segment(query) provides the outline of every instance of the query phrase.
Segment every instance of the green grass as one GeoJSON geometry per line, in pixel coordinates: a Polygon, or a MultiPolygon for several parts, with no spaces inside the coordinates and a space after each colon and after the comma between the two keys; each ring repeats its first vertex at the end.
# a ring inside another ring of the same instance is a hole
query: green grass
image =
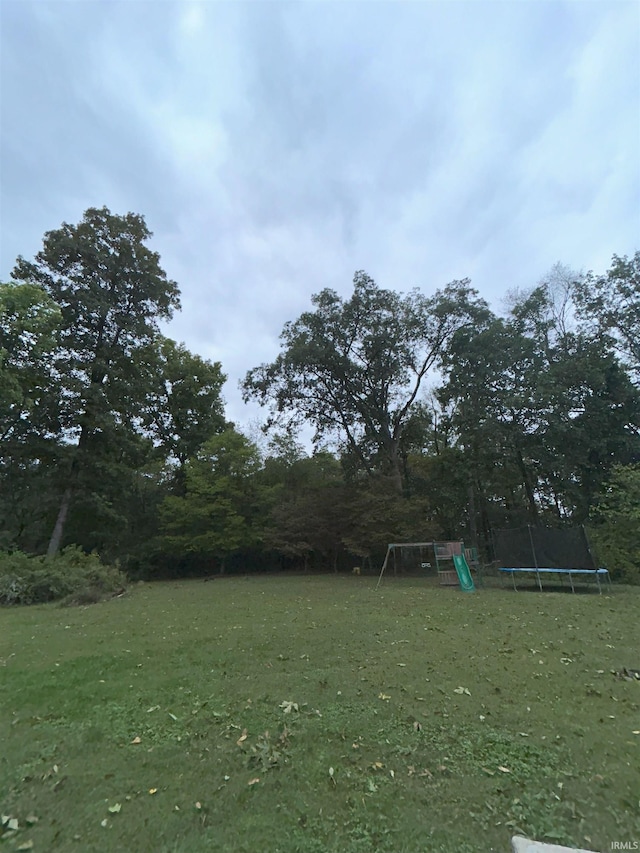
{"type": "Polygon", "coordinates": [[[32,840],[34,851],[129,851],[157,853],[252,852],[473,853],[508,850],[512,834],[609,851],[611,841],[640,841],[640,682],[616,679],[611,670],[640,667],[640,589],[614,587],[612,595],[546,593],[489,589],[470,595],[415,579],[387,580],[377,593],[371,577],[277,577],[139,585],[122,598],[82,608],[43,606],[0,610],[0,807],[3,815],[18,819],[19,831],[5,834],[0,847],[11,851],[32,840]]]}

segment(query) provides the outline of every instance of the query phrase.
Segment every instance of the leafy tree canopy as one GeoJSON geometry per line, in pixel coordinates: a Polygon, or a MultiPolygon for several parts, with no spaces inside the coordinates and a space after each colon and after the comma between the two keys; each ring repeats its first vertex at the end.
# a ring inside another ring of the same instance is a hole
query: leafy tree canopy
{"type": "Polygon", "coordinates": [[[640,379],[640,250],[631,257],[613,255],[611,268],[605,275],[596,275],[592,272],[575,283],[575,297],[580,318],[586,327],[610,334],[637,385],[640,379]]]}
{"type": "Polygon", "coordinates": [[[19,256],[13,274],[18,280],[38,285],[57,306],[61,320],[55,331],[55,345],[52,351],[59,421],[69,447],[75,447],[65,479],[57,520],[49,545],[49,555],[55,554],[60,546],[72,498],[84,474],[85,483],[100,483],[98,468],[88,477],[90,467],[123,463],[128,455],[138,456],[140,444],[135,435],[142,430],[143,418],[157,373],[155,342],[159,334],[158,321],[170,318],[174,309],[179,308],[178,287],[161,268],[158,254],[145,245],[151,236],[143,217],[135,214],[113,215],[106,207],[88,209],[78,225],[63,224],[61,228],[45,233],[42,249],[31,263],[19,256]]]}
{"type": "Polygon", "coordinates": [[[4,284],[0,283],[0,436],[4,441],[32,432],[36,421],[41,420],[36,413],[52,381],[50,353],[55,348],[55,333],[61,322],[61,313],[59,307],[37,284],[11,282],[4,284]]]}
{"type": "Polygon", "coordinates": [[[402,435],[425,377],[437,364],[446,341],[460,326],[474,321],[486,312],[486,305],[470,287],[467,280],[452,283],[432,297],[426,297],[416,289],[407,295],[379,288],[371,277],[361,271],[354,276],[352,297],[343,300],[334,290],[326,289],[311,298],[316,310],[303,313],[297,320],[286,324],[281,335],[282,352],[273,363],[262,365],[249,371],[244,382],[245,399],[256,398],[264,405],[270,405],[270,425],[287,420],[291,425],[306,421],[314,426],[316,445],[326,436],[337,437],[370,473],[378,467],[389,471],[399,489],[401,481],[399,450],[402,435]]]}
{"type": "Polygon", "coordinates": [[[256,475],[260,468],[260,458],[257,448],[243,435],[232,428],[210,438],[186,464],[186,488],[184,496],[170,496],[166,498],[161,509],[163,536],[161,544],[168,552],[177,555],[189,553],[220,561],[221,570],[228,555],[254,544],[261,539],[261,494],[256,475]]]}

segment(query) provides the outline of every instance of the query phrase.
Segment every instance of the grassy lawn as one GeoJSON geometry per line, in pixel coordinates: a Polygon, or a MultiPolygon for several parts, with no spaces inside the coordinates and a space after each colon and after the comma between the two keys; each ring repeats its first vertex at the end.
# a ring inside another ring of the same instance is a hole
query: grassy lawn
{"type": "Polygon", "coordinates": [[[640,589],[617,587],[608,595],[487,589],[470,595],[415,579],[387,579],[377,593],[372,577],[259,577],[138,585],[122,598],[78,609],[47,606],[0,610],[0,810],[19,822],[19,830],[4,835],[0,850],[127,851],[158,853],[376,851],[394,853],[481,853],[509,850],[509,836],[518,834],[605,851],[613,841],[640,842],[640,682],[618,679],[611,670],[640,669],[640,589]]]}

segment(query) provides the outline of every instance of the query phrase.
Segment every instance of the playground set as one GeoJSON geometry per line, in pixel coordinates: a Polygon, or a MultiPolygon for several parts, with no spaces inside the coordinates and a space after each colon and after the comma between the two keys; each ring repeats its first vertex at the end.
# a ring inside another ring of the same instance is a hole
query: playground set
{"type": "MultiPolygon", "coordinates": [[[[559,529],[528,526],[521,528],[494,531],[493,543],[499,573],[503,578],[510,577],[515,591],[519,590],[515,579],[535,578],[538,590],[544,591],[543,583],[553,579],[559,580],[563,586],[567,579],[573,594],[578,583],[595,581],[600,595],[603,587],[611,589],[611,580],[607,568],[598,567],[584,527],[559,529]]],[[[464,592],[474,592],[475,588],[472,572],[476,574],[477,582],[482,585],[482,573],[477,549],[466,547],[463,541],[448,541],[389,543],[376,587],[380,586],[385,571],[392,567],[394,575],[409,562],[423,569],[430,569],[434,562],[440,586],[460,586],[464,592]]]]}
{"type": "Polygon", "coordinates": [[[388,545],[387,550],[376,587],[377,590],[391,561],[395,577],[397,573],[399,556],[401,565],[404,563],[406,554],[417,552],[420,568],[425,569],[431,568],[433,559],[440,585],[445,586],[459,586],[465,592],[475,592],[475,585],[471,573],[472,567],[477,573],[480,580],[480,565],[476,548],[465,548],[464,541],[445,541],[441,542],[394,543],[388,545]],[[428,555],[431,559],[425,560],[428,555]]]}

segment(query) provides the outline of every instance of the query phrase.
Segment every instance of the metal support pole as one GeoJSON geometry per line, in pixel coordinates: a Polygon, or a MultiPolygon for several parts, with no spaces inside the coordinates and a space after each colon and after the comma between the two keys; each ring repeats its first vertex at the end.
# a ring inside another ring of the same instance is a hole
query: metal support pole
{"type": "Polygon", "coordinates": [[[387,566],[387,564],[389,553],[390,548],[388,547],[382,567],[378,580],[376,587],[376,592],[379,587],[385,570],[387,566]]]}

